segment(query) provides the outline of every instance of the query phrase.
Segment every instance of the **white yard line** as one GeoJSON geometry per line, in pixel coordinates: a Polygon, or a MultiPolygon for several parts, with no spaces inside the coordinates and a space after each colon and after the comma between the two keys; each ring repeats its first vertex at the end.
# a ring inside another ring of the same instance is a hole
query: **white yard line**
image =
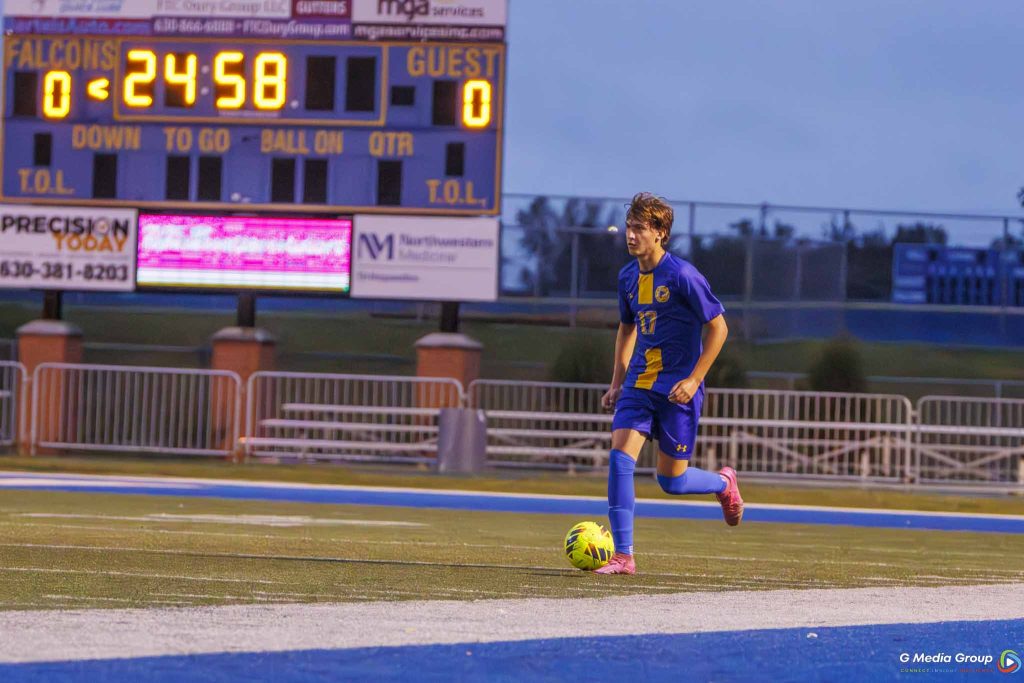
{"type": "Polygon", "coordinates": [[[191,575],[172,575],[141,572],[131,572],[108,570],[67,569],[44,567],[0,567],[0,573],[7,572],[41,573],[74,574],[135,577],[206,582],[222,582],[256,584],[282,584],[286,582],[255,579],[244,579],[215,577],[191,575]]]}
{"type": "MultiPolygon", "coordinates": [[[[78,486],[99,485],[125,488],[133,486],[169,487],[179,485],[192,487],[263,488],[268,489],[376,492],[441,496],[555,500],[606,501],[605,497],[441,489],[320,484],[280,482],[257,480],[191,478],[174,477],[89,475],[81,474],[53,474],[0,471],[0,486],[13,488],[47,486],[78,486]]],[[[950,517],[955,518],[1021,520],[1022,515],[960,512],[943,512],[900,509],[817,506],[753,503],[748,505],[746,509],[784,510],[838,512],[866,515],[892,514],[925,517],[950,517]]],[[[639,498],[638,503],[661,506],[720,507],[718,502],[654,498],[639,498]]]]}
{"type": "Polygon", "coordinates": [[[195,514],[191,515],[160,513],[138,516],[121,516],[96,514],[46,513],[35,512],[31,513],[17,513],[11,516],[27,518],[82,519],[105,519],[121,521],[160,523],[188,523],[261,526],[295,528],[323,526],[412,527],[423,527],[428,525],[418,522],[379,520],[368,520],[344,518],[316,518],[307,516],[249,515],[195,514]]]}
{"type": "MultiPolygon", "coordinates": [[[[58,661],[227,652],[255,652],[529,640],[533,639],[906,623],[1024,619],[1024,584],[1005,585],[928,588],[882,588],[789,590],[618,596],[598,598],[452,601],[443,600],[376,603],[256,605],[154,609],[126,609],[0,612],[0,662],[58,661]]],[[[592,577],[596,581],[630,581],[628,577],[592,577]]]]}

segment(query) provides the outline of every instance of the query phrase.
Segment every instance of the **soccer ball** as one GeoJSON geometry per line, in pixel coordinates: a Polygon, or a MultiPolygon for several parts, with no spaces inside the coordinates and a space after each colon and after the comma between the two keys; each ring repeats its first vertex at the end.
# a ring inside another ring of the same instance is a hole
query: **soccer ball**
{"type": "Polygon", "coordinates": [[[585,521],[577,524],[570,529],[565,539],[564,547],[565,553],[569,561],[574,567],[584,570],[595,570],[607,564],[614,552],[614,544],[610,532],[602,526],[592,521],[585,521]]]}

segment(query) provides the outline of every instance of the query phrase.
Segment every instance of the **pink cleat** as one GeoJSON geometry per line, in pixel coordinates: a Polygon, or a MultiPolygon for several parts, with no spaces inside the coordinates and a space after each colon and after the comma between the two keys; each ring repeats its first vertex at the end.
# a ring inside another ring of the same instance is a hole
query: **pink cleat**
{"type": "Polygon", "coordinates": [[[636,573],[636,567],[633,555],[629,555],[621,553],[615,553],[610,561],[602,567],[594,571],[595,574],[626,574],[631,575],[636,573]]]}
{"type": "Polygon", "coordinates": [[[724,491],[715,495],[722,506],[724,518],[727,524],[731,526],[737,526],[741,521],[743,514],[744,504],[738,488],[736,471],[730,467],[724,467],[718,473],[727,480],[727,485],[724,491]]]}

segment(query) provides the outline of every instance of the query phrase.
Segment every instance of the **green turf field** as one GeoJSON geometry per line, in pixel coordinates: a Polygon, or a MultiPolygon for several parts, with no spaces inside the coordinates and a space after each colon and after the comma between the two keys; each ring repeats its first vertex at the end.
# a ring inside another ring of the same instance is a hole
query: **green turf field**
{"type": "Polygon", "coordinates": [[[577,518],[558,515],[477,512],[32,491],[4,491],[0,505],[0,609],[178,606],[182,605],[443,598],[460,600],[499,597],[551,596],[557,597],[716,590],[997,583],[1024,581],[1024,538],[1015,535],[889,530],[842,527],[751,524],[732,529],[720,522],[638,519],[636,538],[640,574],[634,577],[601,577],[571,569],[561,554],[561,539],[577,518]]]}

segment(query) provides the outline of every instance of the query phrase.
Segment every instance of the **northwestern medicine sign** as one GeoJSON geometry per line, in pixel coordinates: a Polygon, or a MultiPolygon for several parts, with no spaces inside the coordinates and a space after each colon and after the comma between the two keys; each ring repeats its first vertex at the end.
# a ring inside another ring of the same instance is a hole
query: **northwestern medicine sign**
{"type": "Polygon", "coordinates": [[[352,266],[352,296],[356,298],[371,298],[443,301],[495,301],[498,293],[498,220],[493,218],[448,218],[357,215],[355,219],[355,241],[352,266]]]}

